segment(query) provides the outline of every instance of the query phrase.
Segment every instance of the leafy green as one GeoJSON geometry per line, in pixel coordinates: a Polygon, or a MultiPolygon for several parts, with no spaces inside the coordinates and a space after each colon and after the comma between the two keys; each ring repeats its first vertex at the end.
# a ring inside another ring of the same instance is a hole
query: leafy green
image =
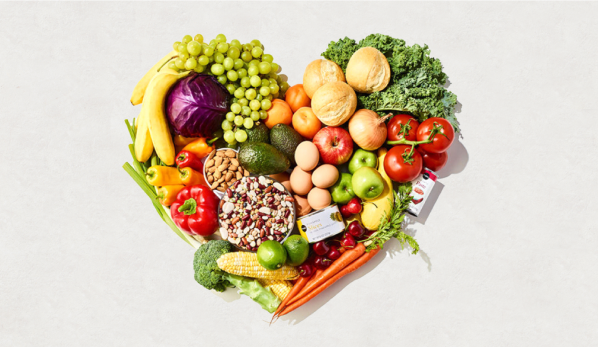
{"type": "Polygon", "coordinates": [[[325,58],[335,62],[345,71],[350,58],[354,52],[363,47],[374,47],[385,55],[391,68],[391,80],[389,84],[384,90],[370,94],[357,93],[358,99],[358,107],[373,110],[382,115],[390,111],[407,112],[411,114],[421,122],[431,117],[440,117],[449,120],[455,129],[459,131],[458,123],[454,111],[457,101],[457,96],[442,86],[447,82],[448,76],[443,72],[440,60],[430,57],[430,51],[427,45],[421,46],[417,44],[408,47],[403,40],[380,34],[371,34],[358,43],[354,40],[347,38],[329,44],[327,50],[321,55],[325,58]]]}
{"type": "Polygon", "coordinates": [[[393,191],[395,203],[390,213],[390,218],[387,219],[385,214],[381,219],[381,223],[378,230],[365,240],[363,241],[367,251],[369,251],[378,247],[382,248],[385,242],[396,237],[404,248],[407,243],[412,249],[412,254],[417,254],[419,250],[419,245],[413,237],[405,233],[402,229],[402,223],[404,219],[405,213],[412,199],[410,195],[411,189],[411,183],[399,184],[398,193],[393,191]]]}
{"type": "Polygon", "coordinates": [[[213,289],[219,292],[223,292],[228,287],[237,287],[240,293],[248,296],[260,305],[264,309],[271,313],[275,311],[281,303],[280,299],[273,294],[270,289],[266,289],[259,284],[257,280],[245,277],[230,274],[221,270],[217,265],[217,261],[220,256],[231,251],[232,247],[231,243],[225,240],[212,240],[204,244],[195,252],[193,266],[195,274],[195,280],[207,289],[213,289]]]}

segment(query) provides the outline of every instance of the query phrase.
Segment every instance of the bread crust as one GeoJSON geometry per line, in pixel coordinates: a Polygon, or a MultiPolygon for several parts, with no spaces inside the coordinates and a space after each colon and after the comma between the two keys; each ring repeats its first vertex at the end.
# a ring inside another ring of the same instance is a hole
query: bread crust
{"type": "Polygon", "coordinates": [[[385,56],[379,51],[372,47],[363,47],[354,53],[350,59],[346,71],[346,77],[347,83],[357,91],[363,93],[371,93],[383,90],[388,84],[390,80],[391,72],[389,64],[385,56]]]}
{"type": "Polygon", "coordinates": [[[327,83],[318,89],[315,93],[312,100],[312,109],[315,114],[322,123],[329,126],[339,126],[348,121],[355,111],[357,104],[357,98],[355,92],[347,83],[340,81],[336,81],[327,83]]]}
{"type": "Polygon", "coordinates": [[[329,60],[317,59],[308,64],[304,73],[303,80],[303,88],[310,99],[312,98],[318,88],[329,82],[340,81],[345,82],[345,76],[340,67],[335,63],[329,60]]]}

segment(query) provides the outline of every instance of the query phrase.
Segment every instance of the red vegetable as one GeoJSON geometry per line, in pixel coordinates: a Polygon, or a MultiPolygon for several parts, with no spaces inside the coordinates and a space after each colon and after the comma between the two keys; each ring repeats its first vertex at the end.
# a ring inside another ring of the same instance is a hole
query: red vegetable
{"type": "Polygon", "coordinates": [[[203,172],[203,164],[198,156],[186,150],[182,150],[176,157],[176,165],[180,168],[184,168],[189,167],[199,172],[203,172]]]}
{"type": "Polygon", "coordinates": [[[402,183],[411,181],[417,177],[422,170],[423,162],[421,154],[417,151],[413,149],[412,157],[409,156],[412,150],[412,146],[406,145],[396,145],[387,152],[384,161],[384,169],[388,176],[394,181],[402,183]]]}
{"type": "Polygon", "coordinates": [[[218,197],[214,194],[210,188],[204,185],[189,186],[184,188],[178,193],[176,201],[170,206],[172,219],[179,228],[191,235],[210,236],[218,229],[218,216],[217,212],[219,201],[218,197]]]}
{"type": "Polygon", "coordinates": [[[428,153],[421,149],[418,149],[422,156],[423,162],[423,166],[431,170],[436,172],[440,170],[444,167],[448,160],[448,156],[447,152],[437,153],[428,153]]]}
{"type": "Polygon", "coordinates": [[[397,114],[389,121],[387,126],[388,130],[387,135],[387,141],[396,141],[400,140],[404,138],[410,141],[416,141],[416,136],[417,130],[419,126],[419,122],[413,117],[409,115],[403,114],[397,114]]]}
{"type": "Polygon", "coordinates": [[[426,120],[422,123],[417,130],[417,141],[423,141],[427,140],[432,132],[435,133],[431,143],[423,143],[419,145],[422,150],[429,153],[441,153],[446,151],[450,146],[454,140],[455,135],[453,126],[445,119],[434,117],[426,120]]]}

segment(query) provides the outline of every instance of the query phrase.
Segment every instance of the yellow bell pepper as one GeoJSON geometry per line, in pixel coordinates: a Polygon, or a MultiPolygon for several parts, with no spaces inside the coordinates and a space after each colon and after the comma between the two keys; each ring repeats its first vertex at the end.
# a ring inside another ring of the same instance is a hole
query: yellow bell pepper
{"type": "Polygon", "coordinates": [[[156,165],[150,167],[146,172],[146,176],[147,182],[151,185],[155,186],[178,185],[183,185],[178,169],[174,167],[156,165]]]}
{"type": "Polygon", "coordinates": [[[160,203],[164,206],[168,207],[176,201],[177,194],[186,186],[183,185],[166,185],[158,188],[157,193],[157,197],[160,203]]]}

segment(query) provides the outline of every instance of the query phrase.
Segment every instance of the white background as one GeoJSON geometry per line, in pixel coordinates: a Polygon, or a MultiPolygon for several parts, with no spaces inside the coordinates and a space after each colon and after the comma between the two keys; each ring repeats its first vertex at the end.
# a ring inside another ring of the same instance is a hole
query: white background
{"type": "Polygon", "coordinates": [[[281,345],[530,346],[590,346],[598,337],[597,205],[597,79],[598,5],[541,3],[386,3],[382,4],[248,3],[103,3],[1,3],[0,8],[0,183],[0,346],[200,346],[228,345],[257,346],[281,345]],[[442,190],[424,222],[411,225],[423,250],[415,257],[392,242],[366,267],[339,282],[298,311],[269,327],[269,315],[247,297],[209,292],[194,281],[192,266],[193,249],[177,237],[159,218],[145,195],[120,166],[130,159],[124,119],[136,116],[140,109],[128,103],[136,81],[184,35],[201,33],[209,40],[220,32],[244,42],[258,37],[294,83],[300,83],[305,65],[318,58],[329,42],[347,36],[356,39],[378,32],[429,46],[443,64],[461,104],[462,140],[451,148],[449,167],[441,173],[442,190]]]}

